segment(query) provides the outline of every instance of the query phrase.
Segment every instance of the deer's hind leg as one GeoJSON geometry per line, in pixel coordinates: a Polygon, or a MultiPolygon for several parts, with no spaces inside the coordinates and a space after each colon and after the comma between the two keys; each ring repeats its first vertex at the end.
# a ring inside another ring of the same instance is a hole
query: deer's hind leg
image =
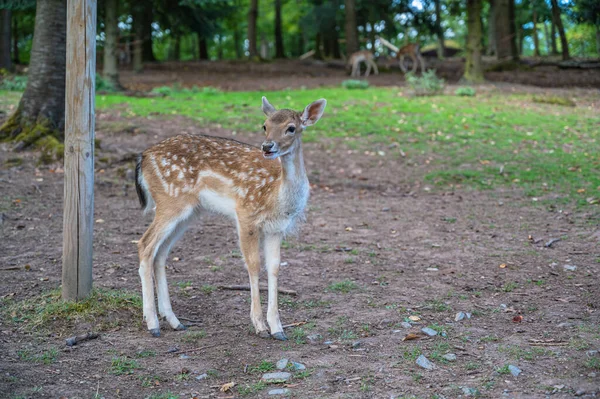
{"type": "Polygon", "coordinates": [[[138,248],[140,260],[140,265],[139,272],[141,280],[143,305],[143,315],[148,329],[152,335],[156,337],[160,336],[160,328],[156,308],[153,280],[157,278],[155,271],[155,262],[161,248],[165,242],[173,233],[180,222],[189,218],[192,212],[191,208],[182,211],[177,215],[163,214],[158,209],[155,218],[138,243],[138,248]]]}
{"type": "Polygon", "coordinates": [[[166,261],[172,247],[181,237],[185,232],[190,223],[193,216],[185,213],[173,220],[166,237],[158,250],[154,263],[154,267],[155,281],[157,290],[158,306],[158,311],[160,316],[164,317],[172,328],[176,330],[185,330],[186,328],[178,319],[173,312],[169,294],[166,276],[166,261]]]}

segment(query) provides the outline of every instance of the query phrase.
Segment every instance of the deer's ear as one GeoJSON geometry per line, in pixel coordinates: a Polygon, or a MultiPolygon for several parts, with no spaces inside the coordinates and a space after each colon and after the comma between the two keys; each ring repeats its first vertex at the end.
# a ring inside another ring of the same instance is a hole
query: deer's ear
{"type": "Polygon", "coordinates": [[[301,116],[301,121],[304,126],[310,126],[316,124],[321,117],[323,113],[327,103],[326,99],[320,99],[308,105],[304,110],[301,116]]]}
{"type": "Polygon", "coordinates": [[[276,112],[276,110],[269,102],[265,96],[263,96],[262,99],[262,110],[267,117],[271,116],[272,114],[276,112]]]}

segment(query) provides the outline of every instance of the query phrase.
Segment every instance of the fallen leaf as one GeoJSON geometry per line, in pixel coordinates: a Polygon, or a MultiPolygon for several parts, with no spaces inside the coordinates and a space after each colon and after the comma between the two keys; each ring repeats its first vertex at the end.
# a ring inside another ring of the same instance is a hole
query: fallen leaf
{"type": "Polygon", "coordinates": [[[231,382],[224,384],[220,387],[220,391],[222,392],[226,392],[235,386],[235,382],[231,381],[233,382],[231,382]]]}
{"type": "Polygon", "coordinates": [[[412,315],[413,316],[409,316],[409,319],[412,321],[419,321],[422,319],[418,316],[412,315]]]}
{"type": "Polygon", "coordinates": [[[408,333],[402,340],[403,341],[412,340],[416,340],[421,338],[421,336],[417,334],[412,333],[408,333]]]}
{"type": "Polygon", "coordinates": [[[346,231],[351,232],[349,231],[353,231],[353,228],[351,227],[346,227],[345,230],[346,231]]]}
{"type": "Polygon", "coordinates": [[[101,224],[105,222],[103,219],[98,219],[95,221],[97,224],[101,224]]]}
{"type": "Polygon", "coordinates": [[[513,316],[513,321],[514,323],[518,323],[522,322],[523,318],[523,316],[522,315],[518,315],[514,317],[513,316]]]}
{"type": "Polygon", "coordinates": [[[507,267],[508,266],[504,263],[502,264],[500,264],[499,267],[503,269],[507,267]]]}

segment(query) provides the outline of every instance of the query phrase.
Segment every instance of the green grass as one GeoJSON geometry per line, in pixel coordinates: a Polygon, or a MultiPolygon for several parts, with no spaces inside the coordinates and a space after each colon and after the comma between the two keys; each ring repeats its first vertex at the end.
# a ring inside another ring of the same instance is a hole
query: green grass
{"type": "Polygon", "coordinates": [[[206,337],[207,333],[203,330],[198,330],[200,331],[186,331],[184,335],[181,338],[182,341],[188,343],[195,343],[200,340],[206,337]]]}
{"type": "Polygon", "coordinates": [[[17,351],[17,354],[21,360],[29,362],[45,364],[46,365],[54,363],[58,357],[58,350],[53,347],[38,353],[36,353],[30,350],[26,349],[17,351]]]}
{"type": "Polygon", "coordinates": [[[129,359],[125,357],[114,357],[111,362],[111,364],[109,372],[114,375],[133,374],[133,370],[141,368],[138,362],[132,359],[129,359]]]}
{"type": "Polygon", "coordinates": [[[136,293],[120,290],[94,289],[87,299],[77,302],[64,302],[61,298],[61,290],[57,289],[23,301],[14,302],[0,309],[0,314],[9,319],[14,323],[22,325],[26,330],[42,333],[49,328],[59,329],[67,329],[80,322],[93,322],[97,331],[101,331],[119,324],[124,325],[130,324],[133,316],[140,316],[142,309],[141,297],[136,293]]]}
{"type": "MultiPolygon", "coordinates": [[[[424,179],[430,184],[445,189],[465,186],[487,189],[503,186],[521,188],[526,195],[534,197],[550,196],[549,201],[562,201],[561,195],[583,206],[600,197],[600,164],[598,158],[600,114],[590,106],[566,107],[550,103],[534,102],[530,94],[490,92],[480,93],[475,97],[450,95],[425,98],[400,95],[395,88],[370,87],[364,90],[349,90],[339,87],[304,90],[285,90],[266,93],[270,101],[277,107],[300,110],[310,102],[322,97],[329,101],[322,121],[304,133],[304,141],[314,142],[326,137],[358,139],[365,148],[398,144],[397,150],[386,150],[386,156],[398,157],[401,148],[410,164],[419,165],[426,159],[430,160],[424,179]]],[[[99,110],[120,109],[126,117],[168,118],[172,115],[187,116],[202,125],[219,125],[226,129],[259,133],[264,119],[260,106],[261,92],[239,92],[187,91],[172,89],[167,97],[134,98],[116,94],[97,95],[96,104],[99,110]]],[[[0,91],[0,109],[5,110],[18,101],[20,92],[0,91]]],[[[149,144],[154,138],[148,137],[149,144]]],[[[255,144],[260,142],[258,135],[255,144]]]]}
{"type": "Polygon", "coordinates": [[[350,280],[343,280],[343,281],[332,283],[328,286],[328,290],[334,292],[348,293],[358,288],[357,284],[354,282],[350,280]]]}
{"type": "Polygon", "coordinates": [[[245,386],[239,385],[237,387],[237,391],[240,396],[245,396],[255,394],[267,387],[266,383],[262,381],[260,381],[250,385],[243,385],[245,386]]]}
{"type": "Polygon", "coordinates": [[[252,366],[251,365],[248,369],[249,372],[261,373],[265,373],[273,371],[276,368],[275,363],[264,360],[262,360],[259,364],[252,366]]]}

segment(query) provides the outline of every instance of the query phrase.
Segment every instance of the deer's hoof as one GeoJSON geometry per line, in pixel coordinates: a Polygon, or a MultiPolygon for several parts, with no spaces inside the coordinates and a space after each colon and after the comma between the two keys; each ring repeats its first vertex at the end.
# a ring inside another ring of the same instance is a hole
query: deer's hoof
{"type": "Polygon", "coordinates": [[[272,337],[277,340],[284,341],[288,340],[287,339],[287,337],[283,331],[281,332],[279,332],[272,334],[272,337]]]}
{"type": "Polygon", "coordinates": [[[158,328],[154,328],[156,329],[150,329],[149,331],[153,337],[160,337],[160,329],[158,328]]]}
{"type": "Polygon", "coordinates": [[[175,329],[177,331],[183,331],[187,330],[187,327],[184,325],[180,323],[175,329]]]}
{"type": "Polygon", "coordinates": [[[270,333],[266,330],[262,331],[259,331],[257,334],[260,338],[264,338],[265,339],[270,337],[270,333]]]}

